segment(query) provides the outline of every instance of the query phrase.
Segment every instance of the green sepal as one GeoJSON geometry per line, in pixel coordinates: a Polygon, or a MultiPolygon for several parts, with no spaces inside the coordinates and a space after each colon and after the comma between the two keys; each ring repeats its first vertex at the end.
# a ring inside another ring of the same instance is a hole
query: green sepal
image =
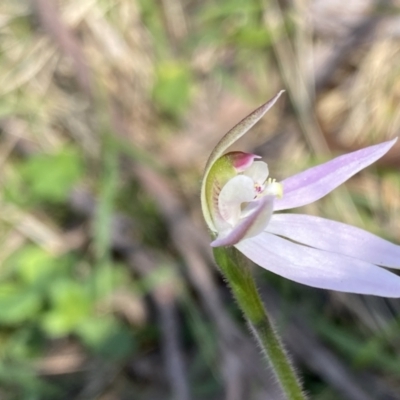
{"type": "MultiPolygon", "coordinates": [[[[243,119],[229,131],[223,137],[213,150],[207,162],[203,176],[201,191],[201,203],[203,215],[209,228],[212,232],[216,232],[216,229],[212,214],[210,207],[213,203],[209,201],[211,192],[208,192],[210,186],[209,177],[211,171],[214,165],[220,158],[228,148],[240,138],[260,120],[265,114],[275,103],[284,91],[281,91],[267,102],[262,105],[243,119]]],[[[216,173],[219,171],[216,168],[216,173]]],[[[222,164],[223,170],[225,168],[222,164]]]]}

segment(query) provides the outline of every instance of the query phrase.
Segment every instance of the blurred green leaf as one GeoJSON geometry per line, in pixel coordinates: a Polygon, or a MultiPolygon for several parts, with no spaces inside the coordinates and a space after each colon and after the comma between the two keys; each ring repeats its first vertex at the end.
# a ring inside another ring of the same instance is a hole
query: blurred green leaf
{"type": "Polygon", "coordinates": [[[316,323],[316,328],[323,337],[331,342],[347,357],[353,362],[353,366],[357,368],[364,368],[367,366],[373,366],[381,368],[387,372],[397,375],[400,371],[400,363],[397,356],[391,352],[387,351],[385,341],[377,336],[367,340],[362,340],[357,336],[344,327],[338,327],[327,320],[321,320],[316,323]]]}
{"type": "Polygon", "coordinates": [[[134,347],[134,343],[132,335],[128,329],[111,316],[87,319],[78,327],[77,332],[85,344],[98,354],[106,358],[114,360],[124,359],[132,353],[134,347]]]}
{"type": "Polygon", "coordinates": [[[16,395],[12,397],[7,397],[7,399],[18,400],[35,400],[54,399],[60,397],[55,397],[57,392],[56,388],[38,378],[30,368],[23,364],[8,362],[6,363],[0,363],[0,385],[1,389],[11,390],[16,388],[16,395]]]}
{"type": "Polygon", "coordinates": [[[240,15],[244,18],[250,15],[261,11],[262,5],[257,1],[253,0],[244,2],[241,0],[229,0],[229,1],[210,3],[206,4],[200,13],[199,17],[203,22],[214,23],[218,23],[222,19],[229,17],[233,15],[240,15]]]}
{"type": "Polygon", "coordinates": [[[83,320],[89,316],[93,306],[93,301],[86,286],[70,281],[60,279],[54,282],[50,292],[50,298],[52,309],[43,316],[42,323],[43,328],[50,336],[61,336],[71,333],[83,320]]]}
{"type": "Polygon", "coordinates": [[[23,362],[32,358],[38,355],[42,349],[43,337],[37,328],[32,324],[26,324],[19,326],[17,330],[3,330],[0,334],[0,360],[5,359],[11,359],[23,362]]]}
{"type": "Polygon", "coordinates": [[[253,26],[249,25],[237,30],[232,36],[231,40],[236,44],[246,48],[263,48],[272,44],[273,37],[270,33],[265,27],[261,26],[253,26]]]}
{"type": "Polygon", "coordinates": [[[187,108],[190,102],[191,96],[192,79],[189,68],[185,65],[170,61],[167,61],[160,64],[157,70],[156,82],[153,91],[153,98],[162,111],[173,117],[179,117],[187,108]]]}
{"type": "Polygon", "coordinates": [[[55,154],[42,154],[36,155],[29,159],[20,166],[20,172],[23,179],[28,186],[28,190],[38,201],[42,200],[54,202],[63,202],[72,188],[83,175],[83,164],[78,152],[71,148],[66,148],[55,154]]]}
{"type": "Polygon", "coordinates": [[[95,293],[91,292],[93,293],[96,299],[103,299],[109,295],[114,291],[116,287],[121,286],[129,282],[129,274],[126,268],[114,263],[109,264],[103,264],[97,267],[91,276],[88,283],[92,289],[94,287],[95,293]]]}
{"type": "MultiPolygon", "coordinates": [[[[93,228],[93,242],[96,259],[98,266],[104,266],[109,265],[111,240],[111,231],[110,226],[112,223],[112,215],[114,211],[114,203],[116,194],[118,190],[119,170],[119,155],[116,143],[112,138],[108,130],[105,130],[103,138],[103,153],[101,169],[102,171],[101,178],[99,182],[99,192],[97,206],[93,228]]],[[[108,124],[109,121],[104,121],[104,124],[108,124]]]]}
{"type": "Polygon", "coordinates": [[[9,283],[0,284],[0,323],[6,325],[15,325],[35,318],[42,305],[42,300],[40,295],[36,291],[27,289],[23,286],[16,283],[7,282],[9,283]]]}
{"type": "Polygon", "coordinates": [[[56,259],[47,252],[41,248],[36,246],[31,245],[25,247],[13,257],[14,267],[23,282],[27,284],[32,284],[36,282],[40,279],[53,273],[56,268],[56,259]]]}
{"type": "Polygon", "coordinates": [[[160,3],[155,0],[139,0],[138,4],[140,8],[144,24],[154,38],[153,42],[156,49],[157,53],[163,54],[168,53],[169,47],[169,41],[168,35],[165,34],[165,27],[162,12],[160,12],[160,3]]]}

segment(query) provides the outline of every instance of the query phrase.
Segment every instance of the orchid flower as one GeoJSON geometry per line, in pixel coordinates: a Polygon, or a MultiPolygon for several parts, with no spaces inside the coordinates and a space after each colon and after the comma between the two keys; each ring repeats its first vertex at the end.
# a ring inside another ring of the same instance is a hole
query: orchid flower
{"type": "Polygon", "coordinates": [[[224,154],[228,147],[245,134],[275,103],[283,92],[279,92],[276,96],[253,112],[228,132],[215,147],[206,165],[201,192],[202,209],[207,224],[215,239],[210,246],[234,246],[249,259],[260,266],[290,280],[314,287],[332,290],[389,297],[400,297],[400,277],[381,267],[400,268],[400,247],[368,232],[346,224],[315,216],[275,212],[300,207],[320,199],[351,177],[383,156],[396,142],[397,138],[344,155],[285,179],[280,183],[270,178],[267,164],[259,160],[259,156],[242,152],[229,152],[224,154]]]}

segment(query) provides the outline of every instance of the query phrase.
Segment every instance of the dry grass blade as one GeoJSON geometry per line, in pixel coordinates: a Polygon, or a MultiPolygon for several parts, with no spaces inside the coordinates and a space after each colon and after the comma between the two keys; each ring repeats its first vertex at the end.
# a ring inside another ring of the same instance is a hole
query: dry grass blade
{"type": "Polygon", "coordinates": [[[44,0],[35,0],[34,4],[42,25],[57,44],[62,52],[71,58],[74,62],[76,75],[83,91],[89,96],[91,89],[89,70],[84,58],[81,47],[62,21],[59,14],[55,3],[44,0]]]}

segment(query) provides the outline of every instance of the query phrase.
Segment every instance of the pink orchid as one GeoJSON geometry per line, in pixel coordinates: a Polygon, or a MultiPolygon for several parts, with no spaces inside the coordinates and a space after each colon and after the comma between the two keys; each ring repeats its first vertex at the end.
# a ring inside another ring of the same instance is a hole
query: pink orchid
{"type": "Polygon", "coordinates": [[[214,247],[233,246],[258,265],[283,277],[313,287],[340,291],[389,297],[400,297],[400,277],[381,267],[400,268],[400,247],[361,229],[342,223],[315,216],[274,212],[304,206],[323,197],[358,172],[382,157],[396,142],[397,138],[344,155],[290,177],[278,183],[268,178],[269,173],[267,164],[259,160],[257,155],[239,152],[224,153],[228,147],[247,132],[275,103],[282,91],[245,118],[225,135],[213,151],[207,163],[202,184],[201,197],[203,213],[208,226],[216,239],[210,245],[214,247]]]}

